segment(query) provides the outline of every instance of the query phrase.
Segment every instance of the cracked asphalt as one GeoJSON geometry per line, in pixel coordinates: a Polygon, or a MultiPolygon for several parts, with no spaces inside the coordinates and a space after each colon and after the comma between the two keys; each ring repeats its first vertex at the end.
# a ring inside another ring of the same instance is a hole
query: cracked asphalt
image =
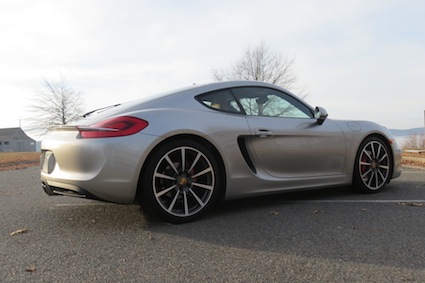
{"type": "Polygon", "coordinates": [[[405,169],[401,177],[392,181],[384,191],[370,195],[358,194],[345,187],[300,192],[226,202],[197,222],[181,225],[171,225],[147,218],[136,205],[125,206],[67,197],[48,197],[40,188],[38,167],[21,170],[0,172],[0,282],[425,282],[425,170],[415,169],[405,169]]]}

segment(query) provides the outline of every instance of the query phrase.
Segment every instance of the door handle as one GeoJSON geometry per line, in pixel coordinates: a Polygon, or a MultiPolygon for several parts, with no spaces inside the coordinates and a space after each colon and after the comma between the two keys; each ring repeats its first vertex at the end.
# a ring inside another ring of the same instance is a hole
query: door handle
{"type": "Polygon", "coordinates": [[[254,130],[256,135],[262,138],[273,136],[273,132],[271,130],[265,129],[256,129],[254,130]]]}

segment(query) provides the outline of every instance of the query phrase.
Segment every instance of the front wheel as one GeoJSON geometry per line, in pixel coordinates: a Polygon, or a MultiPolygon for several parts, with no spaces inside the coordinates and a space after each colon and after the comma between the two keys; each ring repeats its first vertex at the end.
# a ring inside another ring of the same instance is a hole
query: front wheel
{"type": "Polygon", "coordinates": [[[192,221],[198,218],[208,210],[215,202],[217,198],[219,189],[222,183],[221,176],[218,165],[213,155],[207,147],[197,142],[189,140],[176,140],[163,145],[156,149],[147,162],[149,162],[142,175],[142,188],[141,198],[142,208],[147,208],[147,212],[152,212],[167,221],[173,223],[183,223],[192,221]]]}
{"type": "Polygon", "coordinates": [[[391,178],[392,164],[392,158],[389,147],[381,138],[375,137],[368,137],[360,146],[356,158],[356,162],[354,170],[353,183],[354,189],[368,193],[374,193],[380,191],[391,178]]]}

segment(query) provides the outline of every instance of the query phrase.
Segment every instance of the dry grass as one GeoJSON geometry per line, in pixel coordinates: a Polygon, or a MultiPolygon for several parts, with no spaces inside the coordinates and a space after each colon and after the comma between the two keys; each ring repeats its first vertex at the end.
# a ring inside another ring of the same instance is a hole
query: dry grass
{"type": "Polygon", "coordinates": [[[38,166],[39,164],[40,152],[0,152],[0,171],[13,170],[22,169],[34,166],[38,166]]]}
{"type": "Polygon", "coordinates": [[[408,166],[420,167],[425,168],[425,153],[419,153],[407,152],[403,152],[403,155],[402,164],[408,166]]]}

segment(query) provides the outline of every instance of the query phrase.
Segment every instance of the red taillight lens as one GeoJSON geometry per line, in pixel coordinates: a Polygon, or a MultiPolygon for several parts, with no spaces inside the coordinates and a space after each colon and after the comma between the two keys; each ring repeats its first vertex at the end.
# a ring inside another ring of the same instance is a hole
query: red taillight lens
{"type": "Polygon", "coordinates": [[[139,132],[148,126],[148,122],[144,120],[135,117],[127,116],[123,116],[106,120],[86,127],[84,126],[79,126],[77,127],[79,131],[82,138],[97,138],[118,137],[131,135],[139,132]]]}

